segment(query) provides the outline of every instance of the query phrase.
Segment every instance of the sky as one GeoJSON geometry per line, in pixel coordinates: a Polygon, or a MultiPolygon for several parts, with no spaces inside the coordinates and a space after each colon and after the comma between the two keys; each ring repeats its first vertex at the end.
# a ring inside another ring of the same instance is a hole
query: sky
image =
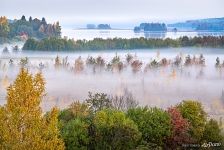
{"type": "Polygon", "coordinates": [[[73,26],[77,26],[89,23],[108,23],[110,24],[127,26],[131,24],[134,24],[142,22],[159,22],[161,21],[170,23],[171,22],[188,20],[189,19],[211,18],[214,17],[224,17],[224,0],[0,0],[0,16],[5,16],[10,19],[19,18],[24,15],[28,18],[30,15],[34,18],[40,18],[45,17],[47,21],[52,22],[59,21],[63,26],[67,26],[71,25],[73,26]]]}

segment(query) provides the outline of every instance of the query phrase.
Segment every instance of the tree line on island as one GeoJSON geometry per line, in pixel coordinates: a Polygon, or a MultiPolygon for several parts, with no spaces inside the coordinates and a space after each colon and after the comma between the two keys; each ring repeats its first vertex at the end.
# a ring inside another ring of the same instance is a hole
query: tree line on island
{"type": "Polygon", "coordinates": [[[34,19],[30,16],[28,20],[23,16],[18,20],[9,20],[4,16],[2,17],[0,17],[0,43],[6,42],[9,40],[16,40],[14,39],[21,40],[25,40],[29,38],[30,37],[34,38],[41,39],[49,37],[61,37],[61,27],[58,22],[51,24],[47,23],[46,19],[44,17],[40,20],[36,18],[34,19]]]}
{"type": "Polygon", "coordinates": [[[180,22],[172,24],[168,24],[167,26],[171,28],[175,28],[179,30],[179,29],[182,30],[190,29],[196,31],[200,31],[198,32],[203,31],[201,32],[206,31],[211,31],[215,32],[219,31],[223,32],[224,30],[224,17],[220,18],[216,18],[200,19],[192,20],[188,20],[184,22],[180,22]]]}
{"type": "Polygon", "coordinates": [[[196,37],[190,38],[186,36],[176,39],[172,39],[168,38],[164,39],[149,39],[141,37],[141,38],[124,39],[120,38],[107,39],[97,38],[88,41],[86,40],[79,40],[75,41],[71,39],[61,38],[53,38],[53,37],[40,40],[30,39],[27,40],[24,45],[22,49],[25,50],[34,50],[55,51],[63,51],[72,50],[70,51],[79,50],[110,50],[117,49],[115,50],[124,49],[138,49],[157,48],[178,47],[188,47],[192,46],[201,47],[224,47],[224,36],[218,36],[216,37],[212,36],[196,37]]]}
{"type": "Polygon", "coordinates": [[[45,113],[41,110],[40,104],[45,94],[45,81],[41,73],[34,75],[30,74],[27,69],[22,68],[14,83],[7,88],[7,103],[0,107],[0,148],[3,149],[61,149],[74,150],[72,149],[91,150],[127,150],[131,149],[135,150],[160,149],[172,150],[179,149],[187,149],[195,147],[200,148],[212,146],[216,149],[223,149],[223,143],[222,122],[217,122],[215,119],[209,118],[200,102],[191,100],[185,100],[176,105],[163,109],[155,107],[143,106],[139,106],[138,102],[134,99],[133,95],[128,92],[121,96],[110,96],[104,93],[96,93],[94,94],[90,92],[87,99],[83,101],[75,101],[65,109],[61,110],[54,108],[50,111],[45,113]]]}
{"type": "Polygon", "coordinates": [[[87,24],[86,27],[88,29],[111,29],[111,28],[110,24],[98,24],[97,26],[94,24],[87,24]]]}
{"type": "Polygon", "coordinates": [[[134,32],[166,32],[167,30],[166,24],[164,23],[142,23],[138,26],[134,27],[134,32]]]}

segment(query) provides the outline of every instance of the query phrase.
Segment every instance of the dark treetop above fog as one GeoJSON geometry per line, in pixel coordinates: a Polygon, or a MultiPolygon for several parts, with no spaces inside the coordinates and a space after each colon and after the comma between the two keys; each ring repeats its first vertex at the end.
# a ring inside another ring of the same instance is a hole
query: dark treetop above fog
{"type": "Polygon", "coordinates": [[[51,38],[40,40],[40,41],[32,39],[28,39],[24,45],[22,50],[31,50],[60,51],[73,50],[71,51],[78,50],[102,50],[123,49],[144,49],[149,48],[182,47],[191,46],[212,47],[224,47],[224,36],[217,37],[209,36],[199,37],[189,38],[187,36],[177,39],[169,39],[171,38],[163,39],[151,39],[143,38],[123,39],[119,38],[109,39],[105,39],[97,38],[93,40],[88,41],[86,40],[79,40],[75,41],[70,39],[55,38],[51,38]]]}

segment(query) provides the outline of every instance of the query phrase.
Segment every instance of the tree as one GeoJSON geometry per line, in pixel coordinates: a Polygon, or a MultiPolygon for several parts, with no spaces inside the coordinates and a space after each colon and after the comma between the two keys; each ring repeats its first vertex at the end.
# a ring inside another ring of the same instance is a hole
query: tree
{"type": "Polygon", "coordinates": [[[24,15],[21,17],[22,22],[23,21],[26,21],[26,19],[24,15]]]}
{"type": "Polygon", "coordinates": [[[90,111],[91,111],[95,114],[98,111],[103,110],[101,109],[111,108],[112,106],[111,100],[107,97],[107,94],[101,93],[97,93],[93,95],[90,91],[89,94],[88,99],[86,99],[86,103],[88,104],[90,111]]]}
{"type": "Polygon", "coordinates": [[[138,60],[134,60],[131,64],[132,70],[134,73],[138,72],[140,70],[143,63],[142,62],[138,60]]]}
{"type": "Polygon", "coordinates": [[[175,107],[171,107],[170,109],[169,107],[167,112],[168,112],[171,118],[171,134],[170,136],[166,138],[165,142],[167,149],[177,149],[179,146],[179,148],[184,144],[190,143],[190,137],[188,133],[189,128],[189,124],[187,120],[182,117],[180,111],[175,107]]]}
{"type": "Polygon", "coordinates": [[[163,141],[168,137],[171,135],[171,120],[169,114],[161,109],[157,108],[151,108],[145,107],[143,108],[139,107],[137,108],[133,108],[128,110],[127,114],[129,118],[133,120],[138,126],[139,131],[142,133],[142,139],[141,143],[152,149],[158,148],[159,147],[163,147],[164,145],[163,141]]]}
{"type": "Polygon", "coordinates": [[[63,126],[61,130],[61,134],[64,140],[65,144],[67,150],[72,150],[77,149],[82,150],[86,150],[89,142],[88,127],[89,125],[85,122],[82,120],[78,118],[71,120],[63,126]]]}
{"type": "Polygon", "coordinates": [[[20,64],[22,68],[27,67],[28,63],[29,65],[29,61],[28,57],[24,57],[26,58],[21,58],[19,64],[20,64]]]}
{"type": "Polygon", "coordinates": [[[86,149],[89,144],[90,139],[88,131],[89,131],[89,124],[91,121],[89,118],[89,114],[88,105],[84,103],[81,103],[78,101],[74,102],[68,107],[68,108],[61,111],[59,117],[58,117],[60,121],[61,125],[61,134],[63,139],[65,143],[66,149],[70,150],[77,149],[81,149],[79,150],[86,149]]]}
{"type": "Polygon", "coordinates": [[[7,37],[10,30],[7,18],[4,16],[2,17],[0,17],[0,37],[5,37],[6,38],[7,37]]]}
{"type": "Polygon", "coordinates": [[[46,24],[46,19],[43,17],[41,21],[42,24],[46,25],[47,23],[46,24]]]}
{"type": "Polygon", "coordinates": [[[96,147],[94,147],[98,150],[103,149],[124,150],[134,149],[136,147],[141,136],[141,134],[138,130],[138,129],[137,125],[122,112],[120,111],[113,110],[107,109],[103,109],[105,110],[98,111],[95,116],[93,121],[96,129],[95,139],[96,143],[96,147]]]}
{"type": "Polygon", "coordinates": [[[34,39],[30,38],[29,38],[25,44],[24,44],[22,49],[33,50],[35,50],[37,47],[37,43],[34,39]]]}
{"type": "Polygon", "coordinates": [[[84,63],[80,55],[75,61],[74,67],[74,71],[77,73],[79,73],[83,71],[84,69],[84,63]]]}
{"type": "Polygon", "coordinates": [[[108,24],[100,24],[96,27],[99,29],[111,29],[110,25],[108,24]]]}
{"type": "Polygon", "coordinates": [[[191,43],[188,42],[190,41],[188,36],[183,36],[181,40],[181,45],[183,46],[187,46],[191,43]]]}
{"type": "Polygon", "coordinates": [[[3,149],[4,140],[6,139],[3,138],[4,132],[3,128],[5,127],[3,120],[5,119],[5,116],[4,107],[0,106],[0,148],[3,149]]]}
{"type": "Polygon", "coordinates": [[[177,107],[180,111],[183,118],[187,119],[190,124],[190,127],[189,132],[191,136],[193,141],[196,142],[200,142],[203,135],[204,129],[205,131],[206,119],[206,114],[200,102],[190,100],[186,100],[181,103],[177,105],[177,107]]]}
{"type": "Polygon", "coordinates": [[[54,64],[56,69],[58,69],[61,65],[61,61],[58,55],[55,59],[55,64],[54,64]]]}
{"type": "Polygon", "coordinates": [[[61,27],[58,21],[56,23],[55,31],[56,37],[61,37],[61,27]]]}
{"type": "Polygon", "coordinates": [[[202,139],[206,142],[211,142],[218,143],[223,141],[224,139],[224,138],[221,134],[221,130],[220,126],[219,126],[217,121],[213,119],[211,119],[206,123],[205,128],[202,139]]]}
{"type": "MultiPolygon", "coordinates": [[[[78,40],[74,42],[75,41],[71,39],[67,39],[57,38],[60,37],[60,29],[61,31],[59,24],[54,24],[53,27],[53,34],[47,35],[44,33],[44,28],[42,25],[43,32],[38,32],[38,34],[43,34],[42,38],[45,37],[52,36],[49,38],[43,39],[35,42],[37,48],[35,49],[28,49],[31,50],[51,50],[55,51],[64,50],[94,50],[117,49],[115,50],[122,49],[132,49],[151,48],[172,47],[178,47],[182,46],[181,43],[182,38],[176,39],[159,39],[143,38],[123,39],[119,38],[109,39],[96,38],[92,40],[87,41],[85,40],[78,40]]],[[[212,37],[213,40],[211,42],[207,42],[207,45],[206,45],[202,43],[206,43],[206,39],[200,39],[200,37],[196,37],[189,39],[189,44],[185,46],[195,46],[199,45],[209,47],[207,46],[216,47],[224,47],[223,36],[219,36],[221,37],[212,37]]],[[[113,57],[115,58],[107,65],[111,68],[108,69],[116,69],[117,71],[121,71],[125,66],[121,60],[118,56],[113,57]]],[[[137,62],[137,66],[141,66],[141,62],[137,62]]],[[[29,42],[33,42],[27,40],[25,44],[29,42]]],[[[186,65],[189,65],[188,62],[190,59],[188,60],[186,65]]],[[[27,50],[25,46],[23,50],[27,50]]],[[[178,63],[173,63],[178,66],[178,63]]],[[[34,22],[35,18],[33,21],[34,22]]]]}
{"type": "Polygon", "coordinates": [[[126,56],[126,61],[128,64],[132,63],[134,56],[128,53],[126,56]]]}
{"type": "Polygon", "coordinates": [[[64,149],[63,141],[59,138],[58,121],[57,117],[58,115],[57,109],[54,108],[48,115],[43,117],[41,107],[40,109],[40,104],[45,91],[45,82],[43,78],[41,73],[39,73],[34,76],[28,73],[28,71],[22,68],[19,74],[13,84],[8,87],[7,92],[7,104],[1,108],[0,113],[0,149],[32,149],[36,150],[43,149],[64,149]]]}
{"type": "Polygon", "coordinates": [[[72,103],[69,107],[69,108],[62,110],[59,115],[59,120],[65,122],[67,122],[71,120],[78,119],[84,120],[89,117],[90,112],[88,108],[88,105],[85,103],[81,103],[78,101],[76,101],[72,103]]]}
{"type": "Polygon", "coordinates": [[[131,108],[136,108],[139,104],[137,100],[133,97],[132,93],[127,90],[129,89],[125,89],[124,92],[124,94],[119,96],[115,95],[116,96],[110,96],[110,99],[112,103],[112,107],[115,109],[123,111],[126,111],[131,108]]]}
{"type": "MultiPolygon", "coordinates": [[[[15,20],[9,24],[10,31],[8,35],[9,38],[15,38],[16,36],[20,36],[27,35],[32,38],[34,37],[38,39],[43,39],[49,37],[56,37],[56,38],[60,37],[61,33],[61,28],[59,24],[60,23],[48,24],[47,23],[44,17],[40,20],[36,18],[34,19],[30,16],[28,20],[26,20],[25,16],[22,16],[20,20],[15,20]]],[[[47,43],[44,44],[47,48],[46,44],[47,43]]],[[[31,41],[30,41],[28,42],[33,42],[31,41]]]]}
{"type": "Polygon", "coordinates": [[[30,15],[29,20],[30,24],[32,21],[32,17],[30,15]]]}

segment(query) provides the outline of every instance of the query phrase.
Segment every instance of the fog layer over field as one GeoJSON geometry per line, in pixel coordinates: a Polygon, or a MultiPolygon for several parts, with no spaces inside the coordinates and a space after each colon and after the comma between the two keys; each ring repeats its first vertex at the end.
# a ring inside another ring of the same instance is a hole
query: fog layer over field
{"type": "Polygon", "coordinates": [[[56,52],[21,52],[5,54],[1,54],[0,59],[0,104],[4,104],[5,102],[6,87],[11,83],[12,83],[18,73],[20,67],[19,63],[21,58],[28,57],[28,64],[27,66],[32,73],[37,73],[40,69],[40,63],[44,66],[42,70],[46,83],[46,90],[47,96],[45,96],[42,106],[46,110],[55,105],[62,108],[70,104],[76,100],[85,100],[88,96],[88,92],[101,92],[106,93],[109,95],[116,95],[121,96],[127,91],[133,95],[135,99],[139,101],[140,105],[158,106],[163,108],[174,105],[183,100],[191,99],[201,101],[205,107],[206,111],[210,114],[215,115],[223,115],[224,101],[222,98],[222,92],[224,89],[224,67],[215,67],[216,59],[218,56],[220,59],[220,64],[224,61],[224,49],[186,48],[177,48],[175,49],[158,49],[150,50],[114,51],[79,52],[68,53],[56,52]],[[86,65],[86,60],[88,56],[92,56],[95,58],[100,56],[104,59],[106,63],[109,63],[115,55],[119,56],[125,67],[120,71],[109,71],[105,69],[94,69],[86,65]],[[201,53],[203,54],[205,59],[205,66],[194,65],[186,66],[184,64],[184,60],[189,53],[191,58],[195,55],[197,59],[201,53]],[[133,72],[131,65],[128,65],[126,61],[126,56],[128,53],[134,56],[133,60],[139,60],[143,63],[139,71],[133,72]],[[153,61],[154,59],[159,62],[163,58],[167,58],[171,63],[170,65],[154,68],[147,69],[147,64],[153,61]],[[55,67],[55,59],[58,55],[61,60],[67,56],[69,65],[65,67],[55,67]],[[80,56],[84,63],[84,67],[82,71],[75,71],[75,61],[80,56]],[[174,67],[172,63],[177,55],[183,59],[183,63],[178,67],[174,67]],[[10,67],[9,60],[13,59],[13,67],[10,67]]]}

